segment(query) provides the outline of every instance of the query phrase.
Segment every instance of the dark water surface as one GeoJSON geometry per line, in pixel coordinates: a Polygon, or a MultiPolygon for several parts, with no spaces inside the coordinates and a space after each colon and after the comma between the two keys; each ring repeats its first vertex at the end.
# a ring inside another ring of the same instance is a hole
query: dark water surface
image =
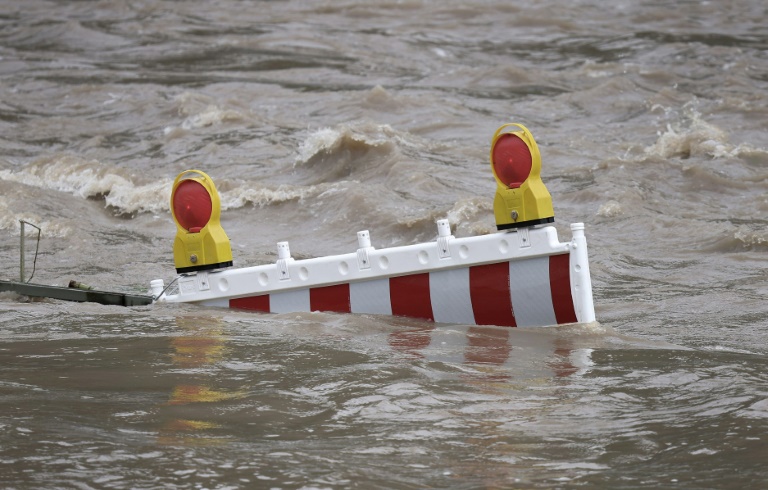
{"type": "MultiPolygon", "coordinates": [[[[522,122],[534,133],[543,154],[542,176],[553,197],[560,240],[569,239],[569,222],[586,222],[598,323],[531,330],[443,325],[397,318],[319,313],[268,315],[181,305],[122,308],[0,295],[0,487],[7,488],[762,488],[768,480],[768,125],[768,5],[755,0],[692,2],[543,1],[525,5],[494,1],[143,2],[30,0],[0,4],[0,279],[18,280],[20,218],[43,228],[33,281],[64,286],[73,279],[107,290],[145,294],[152,278],[172,279],[174,224],[167,207],[171,184],[178,172],[196,167],[212,175],[222,196],[222,217],[238,267],[275,261],[277,241],[288,240],[296,258],[350,252],[356,248],[356,231],[368,229],[377,248],[435,239],[435,219],[448,217],[456,237],[495,232],[491,202],[495,187],[488,163],[490,137],[505,122],[522,122]]],[[[35,237],[28,228],[26,250],[28,274],[34,257],[35,237]]]]}

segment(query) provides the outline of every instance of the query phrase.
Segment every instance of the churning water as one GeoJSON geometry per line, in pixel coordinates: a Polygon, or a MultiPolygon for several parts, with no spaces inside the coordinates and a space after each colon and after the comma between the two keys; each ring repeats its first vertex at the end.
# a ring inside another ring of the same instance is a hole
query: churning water
{"type": "MultiPolygon", "coordinates": [[[[456,237],[495,232],[491,201],[496,187],[488,163],[490,137],[506,122],[522,122],[535,134],[543,154],[543,178],[553,198],[561,241],[570,239],[569,222],[586,222],[598,323],[536,330],[435,324],[398,318],[316,313],[270,315],[179,305],[122,308],[0,295],[0,484],[6,488],[758,488],[768,480],[768,139],[768,6],[761,0],[618,2],[548,0],[524,3],[488,1],[81,1],[5,0],[0,5],[0,259],[4,279],[18,279],[20,218],[43,228],[33,282],[64,285],[73,279],[113,292],[146,293],[150,279],[174,277],[172,242],[176,230],[167,207],[173,177],[191,167],[210,173],[222,194],[224,228],[231,239],[236,267],[273,262],[278,241],[288,240],[296,258],[350,252],[356,248],[356,231],[368,229],[377,248],[435,239],[435,219],[448,217],[456,237]]],[[[35,236],[27,235],[27,268],[30,273],[35,236]]]]}

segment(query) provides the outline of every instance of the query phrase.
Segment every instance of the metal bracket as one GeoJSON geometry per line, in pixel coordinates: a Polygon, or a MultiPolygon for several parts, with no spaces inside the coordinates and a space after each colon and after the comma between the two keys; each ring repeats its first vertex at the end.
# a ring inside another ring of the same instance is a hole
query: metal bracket
{"type": "Polygon", "coordinates": [[[198,272],[196,276],[197,276],[197,286],[199,291],[203,291],[210,290],[210,285],[208,276],[208,272],[198,272]]]}
{"type": "Polygon", "coordinates": [[[531,242],[530,237],[529,228],[526,227],[517,229],[520,242],[520,248],[527,248],[531,247],[531,242]]]}
{"type": "Polygon", "coordinates": [[[451,253],[449,244],[449,240],[454,236],[440,236],[437,241],[438,247],[438,254],[440,259],[451,258],[451,253]]]}
{"type": "Polygon", "coordinates": [[[277,267],[279,274],[279,280],[290,280],[290,274],[288,269],[288,265],[287,263],[289,259],[278,259],[277,263],[277,267]]]}
{"type": "Polygon", "coordinates": [[[277,242],[278,258],[276,265],[279,273],[279,280],[290,280],[290,275],[288,267],[288,261],[292,260],[290,253],[289,243],[287,241],[277,242]]]}
{"type": "Polygon", "coordinates": [[[359,270],[370,269],[371,265],[370,264],[369,251],[374,249],[371,245],[370,235],[368,230],[364,230],[357,233],[358,242],[357,257],[359,270]]]}
{"type": "Polygon", "coordinates": [[[357,250],[357,255],[358,265],[359,269],[370,269],[371,265],[370,264],[370,260],[368,252],[369,249],[372,249],[372,246],[367,248],[361,248],[357,250]]]}

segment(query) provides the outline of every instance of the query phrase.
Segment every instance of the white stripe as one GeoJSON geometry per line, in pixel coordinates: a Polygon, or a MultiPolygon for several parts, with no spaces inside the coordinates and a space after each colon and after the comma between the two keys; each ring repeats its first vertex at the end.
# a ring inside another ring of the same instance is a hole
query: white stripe
{"type": "Polygon", "coordinates": [[[210,300],[200,301],[199,304],[210,307],[223,307],[228,308],[229,306],[229,299],[212,299],[210,300]]]}
{"type": "Polygon", "coordinates": [[[549,257],[540,257],[536,258],[510,262],[510,291],[513,310],[517,326],[544,326],[557,324],[552,302],[549,278],[549,257]]]}
{"type": "Polygon", "coordinates": [[[301,289],[292,291],[273,293],[270,294],[270,311],[274,313],[305,312],[310,312],[310,302],[309,289],[301,289]]]}
{"type": "Polygon", "coordinates": [[[475,324],[470,294],[469,279],[469,268],[459,268],[433,272],[429,273],[429,281],[431,304],[435,322],[447,323],[475,324]]]}
{"type": "Polygon", "coordinates": [[[360,282],[356,282],[350,283],[350,300],[351,312],[358,313],[392,315],[389,285],[389,279],[380,279],[360,282]]]}

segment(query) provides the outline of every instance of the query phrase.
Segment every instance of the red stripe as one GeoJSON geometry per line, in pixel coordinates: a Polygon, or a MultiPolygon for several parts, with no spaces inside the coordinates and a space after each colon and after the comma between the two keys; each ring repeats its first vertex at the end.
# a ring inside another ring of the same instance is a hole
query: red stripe
{"type": "Polygon", "coordinates": [[[261,311],[264,312],[270,312],[270,307],[269,294],[263,295],[231,299],[230,298],[229,303],[230,308],[261,311]]]}
{"type": "Polygon", "coordinates": [[[310,307],[311,311],[323,311],[345,313],[350,313],[351,307],[349,285],[345,283],[336,285],[321,287],[310,288],[310,307]]]}
{"type": "Polygon", "coordinates": [[[504,262],[470,267],[470,297],[474,313],[475,323],[479,325],[492,325],[516,327],[516,323],[512,306],[510,290],[509,263],[504,262]]]}
{"type": "Polygon", "coordinates": [[[425,319],[435,321],[432,310],[429,283],[429,273],[422,273],[390,278],[390,298],[393,315],[405,316],[425,319]]]}
{"type": "Polygon", "coordinates": [[[549,274],[552,303],[556,318],[558,324],[577,322],[571,291],[569,270],[570,266],[570,258],[569,254],[551,255],[549,262],[549,274]]]}

